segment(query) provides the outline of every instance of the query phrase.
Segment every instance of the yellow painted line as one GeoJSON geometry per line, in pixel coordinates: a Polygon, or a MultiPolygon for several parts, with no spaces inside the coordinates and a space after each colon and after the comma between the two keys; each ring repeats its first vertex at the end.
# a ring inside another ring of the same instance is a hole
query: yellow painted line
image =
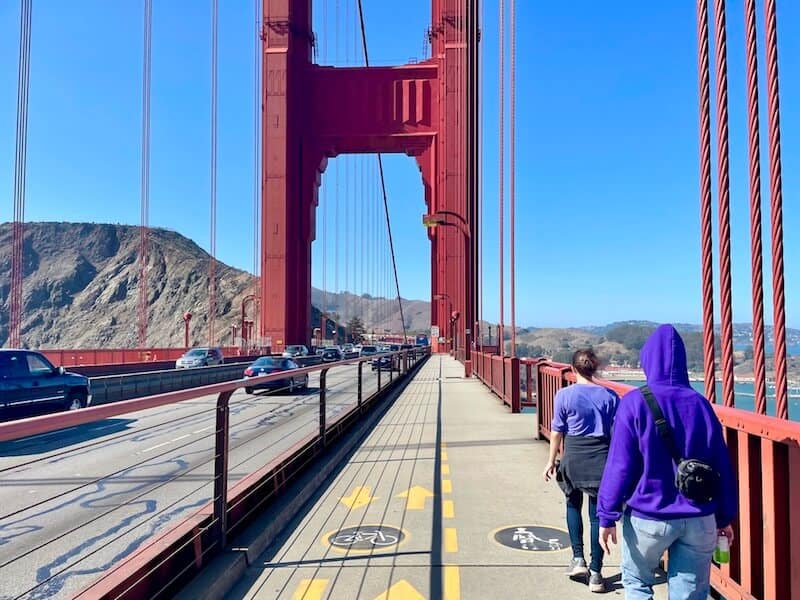
{"type": "Polygon", "coordinates": [[[402,579],[392,586],[385,592],[376,597],[375,600],[425,600],[425,597],[409,583],[402,579]]]}
{"type": "Polygon", "coordinates": [[[441,471],[442,475],[449,475],[450,473],[450,469],[449,464],[445,464],[441,465],[441,471]]]}
{"type": "Polygon", "coordinates": [[[292,600],[321,600],[323,596],[326,587],[329,581],[328,579],[303,579],[296,589],[292,597],[292,600]]]}
{"type": "Polygon", "coordinates": [[[452,493],[452,481],[448,479],[443,479],[442,482],[442,493],[452,493]]]}
{"type": "Polygon", "coordinates": [[[443,600],[460,600],[460,574],[458,566],[444,566],[444,579],[443,600]]]}
{"type": "Polygon", "coordinates": [[[441,442],[440,444],[441,448],[446,448],[447,446],[448,445],[444,442],[441,442]]]}
{"type": "Polygon", "coordinates": [[[446,519],[452,519],[455,517],[454,504],[453,500],[443,500],[443,517],[446,519]]]}
{"type": "Polygon", "coordinates": [[[448,456],[446,450],[441,450],[440,456],[442,461],[448,461],[448,456]]]}
{"type": "Polygon", "coordinates": [[[456,528],[444,528],[444,551],[447,553],[454,553],[458,552],[458,547],[457,532],[456,528]]]}

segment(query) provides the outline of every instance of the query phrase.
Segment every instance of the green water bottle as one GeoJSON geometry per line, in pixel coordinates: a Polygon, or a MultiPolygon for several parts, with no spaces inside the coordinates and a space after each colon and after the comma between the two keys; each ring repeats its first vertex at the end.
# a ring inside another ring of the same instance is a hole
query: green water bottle
{"type": "Polygon", "coordinates": [[[719,535],[713,556],[714,561],[718,564],[726,564],[730,562],[730,547],[728,538],[724,535],[719,535]]]}

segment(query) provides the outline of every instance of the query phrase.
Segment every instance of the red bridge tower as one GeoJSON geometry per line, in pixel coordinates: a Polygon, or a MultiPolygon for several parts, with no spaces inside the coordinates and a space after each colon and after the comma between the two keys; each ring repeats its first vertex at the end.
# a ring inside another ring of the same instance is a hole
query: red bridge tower
{"type": "MultiPolygon", "coordinates": [[[[438,325],[443,336],[453,330],[461,353],[470,347],[471,337],[466,331],[474,325],[478,298],[475,277],[478,255],[478,19],[477,0],[432,0],[431,59],[421,63],[392,67],[341,68],[312,64],[312,0],[264,0],[263,49],[263,166],[261,288],[262,307],[261,336],[271,338],[273,351],[287,345],[310,341],[311,242],[315,239],[315,218],[320,182],[329,158],[348,153],[403,153],[415,157],[421,172],[427,209],[431,245],[432,325],[438,325]],[[452,314],[460,317],[451,325],[452,314]]],[[[397,253],[402,256],[404,240],[396,240],[397,253]]]]}

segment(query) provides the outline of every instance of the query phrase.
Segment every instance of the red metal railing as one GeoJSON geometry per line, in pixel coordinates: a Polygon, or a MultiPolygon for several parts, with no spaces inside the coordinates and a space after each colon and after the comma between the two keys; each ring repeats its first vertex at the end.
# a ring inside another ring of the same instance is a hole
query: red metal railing
{"type": "MultiPolygon", "coordinates": [[[[800,518],[796,515],[800,504],[800,423],[718,405],[712,405],[723,426],[731,458],[738,476],[740,509],[736,529],[736,541],[732,547],[730,565],[712,568],[712,582],[715,589],[728,599],[800,600],[800,573],[794,567],[800,564],[800,518]]],[[[568,365],[541,362],[535,365],[537,388],[537,412],[535,437],[549,439],[555,393],[575,381],[568,365]]],[[[614,382],[599,381],[621,395],[635,388],[614,382]]]]}
{"type": "MultiPolygon", "coordinates": [[[[82,349],[60,350],[40,350],[51,362],[57,365],[66,367],[79,366],[142,363],[161,361],[173,361],[180,357],[186,352],[186,348],[141,348],[137,349],[82,349]]],[[[222,347],[223,356],[230,357],[239,356],[242,352],[239,347],[222,347]]]]}
{"type": "Polygon", "coordinates": [[[471,356],[475,373],[492,391],[502,399],[504,403],[511,407],[513,413],[520,413],[521,407],[520,358],[502,357],[485,352],[472,351],[471,356]]]}

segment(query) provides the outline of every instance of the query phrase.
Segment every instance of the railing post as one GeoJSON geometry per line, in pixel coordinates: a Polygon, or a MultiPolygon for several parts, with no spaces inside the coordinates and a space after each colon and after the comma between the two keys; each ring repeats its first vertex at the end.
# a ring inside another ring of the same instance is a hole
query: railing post
{"type": "Polygon", "coordinates": [[[520,379],[519,358],[513,357],[510,360],[510,381],[505,382],[507,389],[510,385],[510,397],[512,413],[521,413],[521,398],[520,379]]]}
{"type": "Polygon", "coordinates": [[[212,539],[219,544],[218,551],[221,552],[225,547],[227,540],[227,501],[228,479],[229,439],[229,402],[233,391],[219,393],[216,412],[215,447],[214,474],[214,489],[212,539]]]}
{"type": "Polygon", "coordinates": [[[525,363],[526,371],[526,399],[528,404],[532,406],[533,400],[533,392],[532,385],[533,387],[532,368],[532,363],[525,363]]]}
{"type": "Polygon", "coordinates": [[[537,401],[534,422],[534,440],[542,440],[541,429],[541,418],[542,402],[541,398],[542,382],[541,368],[547,363],[541,361],[535,364],[536,371],[537,401]]]}
{"type": "Polygon", "coordinates": [[[362,405],[363,399],[363,389],[362,380],[363,366],[364,362],[358,362],[358,376],[357,399],[359,414],[363,413],[363,409],[362,405]]]}
{"type": "Polygon", "coordinates": [[[323,369],[320,373],[320,401],[319,424],[319,434],[322,446],[326,446],[326,381],[328,369],[323,369]]]}
{"type": "Polygon", "coordinates": [[[377,376],[378,392],[382,391],[381,390],[381,371],[380,360],[377,365],[377,376]]]}

